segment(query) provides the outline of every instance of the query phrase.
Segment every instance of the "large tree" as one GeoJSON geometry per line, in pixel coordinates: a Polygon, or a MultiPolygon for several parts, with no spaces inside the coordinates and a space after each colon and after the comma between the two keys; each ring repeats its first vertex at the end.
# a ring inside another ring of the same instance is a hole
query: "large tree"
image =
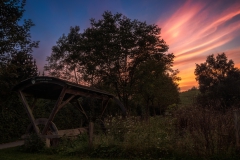
{"type": "MultiPolygon", "coordinates": [[[[128,107],[128,104],[135,91],[134,87],[139,80],[139,76],[136,75],[137,70],[139,70],[141,64],[149,60],[153,60],[156,56],[160,57],[159,62],[165,62],[161,59],[168,58],[172,62],[173,57],[165,53],[169,49],[165,42],[160,36],[160,29],[156,24],[149,25],[145,22],[141,22],[137,20],[132,20],[119,13],[113,14],[110,12],[104,12],[103,18],[99,20],[91,19],[90,21],[91,27],[87,28],[83,33],[79,33],[79,30],[76,31],[74,36],[72,36],[73,31],[80,27],[71,28],[70,33],[67,37],[65,36],[61,37],[57,43],[57,45],[53,47],[51,56],[46,59],[50,63],[45,67],[51,74],[54,70],[54,74],[59,73],[58,67],[66,69],[67,66],[73,66],[74,70],[68,69],[68,73],[77,72],[82,75],[81,82],[86,82],[90,85],[110,91],[117,95],[122,102],[128,107]],[[69,43],[72,37],[79,37],[74,43],[69,43]],[[60,67],[62,63],[64,67],[60,67]],[[75,48],[73,50],[69,48],[75,48]]],[[[171,64],[166,61],[161,69],[163,73],[170,72],[171,64]]]]}
{"type": "Polygon", "coordinates": [[[24,22],[21,22],[22,17],[24,12],[24,8],[26,1],[27,0],[1,0],[0,3],[0,9],[1,7],[0,14],[0,61],[1,63],[6,62],[6,60],[14,54],[21,52],[27,53],[31,53],[33,48],[38,46],[38,42],[33,41],[31,40],[30,29],[34,24],[33,23],[30,19],[28,20],[24,20],[24,22]]]}
{"type": "Polygon", "coordinates": [[[232,60],[228,60],[226,55],[224,53],[220,54],[219,54],[215,57],[211,55],[207,57],[206,62],[200,64],[196,64],[195,74],[196,76],[196,80],[198,81],[199,85],[199,89],[201,93],[198,98],[199,102],[204,106],[211,106],[216,108],[217,109],[225,110],[227,108],[234,107],[240,104],[240,71],[238,68],[234,67],[234,63],[232,60]]]}
{"type": "Polygon", "coordinates": [[[82,62],[77,58],[81,57],[81,53],[83,53],[80,47],[82,34],[80,33],[80,29],[77,25],[76,27],[71,27],[70,29],[70,33],[67,35],[62,35],[57,42],[57,45],[53,46],[52,48],[52,52],[51,56],[47,57],[48,64],[45,66],[45,70],[47,70],[49,75],[78,83],[83,83],[84,81],[82,77],[84,71],[80,70],[82,66],[82,62]]]}
{"type": "Polygon", "coordinates": [[[135,74],[137,81],[135,84],[134,89],[136,90],[133,95],[133,100],[137,103],[138,107],[141,107],[141,114],[147,116],[151,113],[153,115],[159,114],[163,114],[169,105],[175,104],[179,104],[179,88],[177,83],[180,79],[177,75],[179,70],[172,70],[171,65],[172,67],[174,56],[172,53],[167,55],[153,55],[151,59],[144,62],[139,66],[135,74]]]}
{"type": "MultiPolygon", "coordinates": [[[[0,84],[1,88],[6,88],[0,91],[9,94],[12,87],[18,82],[31,76],[37,75],[37,69],[35,60],[33,60],[31,53],[33,48],[38,46],[38,42],[32,41],[30,33],[30,28],[34,25],[31,20],[24,20],[24,22],[20,22],[22,18],[24,12],[24,8],[26,1],[24,0],[1,0],[0,3],[1,10],[0,11],[0,80],[0,84]],[[24,23],[21,26],[20,23],[24,23]]],[[[5,99],[1,94],[1,98],[5,99]]]]}
{"type": "Polygon", "coordinates": [[[1,0],[0,3],[0,106],[1,110],[0,119],[1,124],[0,131],[3,134],[0,139],[1,142],[5,141],[14,137],[18,137],[24,132],[25,128],[19,127],[26,122],[26,117],[23,117],[24,111],[21,106],[16,94],[12,94],[11,90],[14,85],[23,80],[32,76],[36,76],[38,73],[36,63],[31,54],[33,48],[38,46],[38,42],[33,41],[31,40],[30,29],[33,25],[32,20],[27,20],[21,21],[24,12],[25,0],[1,0]],[[18,132],[15,131],[18,130],[18,132]]]}

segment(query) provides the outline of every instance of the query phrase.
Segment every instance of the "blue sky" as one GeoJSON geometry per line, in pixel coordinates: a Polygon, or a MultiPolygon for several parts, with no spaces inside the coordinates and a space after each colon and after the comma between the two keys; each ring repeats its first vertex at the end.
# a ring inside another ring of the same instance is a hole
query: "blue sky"
{"type": "Polygon", "coordinates": [[[233,59],[237,67],[240,67],[240,0],[28,0],[25,8],[24,19],[31,19],[35,25],[31,30],[32,40],[40,41],[39,48],[34,49],[33,55],[37,62],[39,70],[42,71],[47,58],[51,53],[51,48],[55,45],[57,40],[64,34],[68,34],[70,26],[80,26],[81,32],[89,26],[89,19],[93,18],[100,19],[104,11],[110,11],[113,13],[121,13],[129,18],[147,22],[149,24],[157,24],[162,30],[162,37],[170,47],[169,52],[174,53],[176,57],[174,68],[181,70],[179,75],[182,79],[180,83],[181,90],[183,91],[197,85],[194,75],[195,64],[203,63],[208,55],[225,52],[230,59],[233,59]]]}

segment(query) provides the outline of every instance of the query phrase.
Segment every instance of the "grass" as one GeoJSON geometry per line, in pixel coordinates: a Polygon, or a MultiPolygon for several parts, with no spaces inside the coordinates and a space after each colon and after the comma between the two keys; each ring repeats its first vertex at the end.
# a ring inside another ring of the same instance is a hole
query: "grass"
{"type": "Polygon", "coordinates": [[[200,92],[198,89],[192,88],[194,89],[191,89],[187,91],[181,92],[180,94],[181,106],[192,106],[193,103],[196,97],[200,92]]]}
{"type": "MultiPolygon", "coordinates": [[[[78,156],[70,156],[55,154],[51,155],[42,153],[27,153],[20,151],[20,148],[18,147],[13,147],[15,148],[4,149],[0,150],[0,160],[80,160],[78,159],[85,160],[107,160],[109,159],[93,158],[82,158],[78,156]]],[[[120,158],[119,160],[121,160],[120,158]]]]}
{"type": "MultiPolygon", "coordinates": [[[[212,113],[209,113],[210,118],[208,123],[204,123],[204,125],[198,124],[203,120],[197,118],[202,118],[200,111],[196,110],[199,114],[195,114],[195,110],[188,113],[189,109],[179,113],[183,119],[187,117],[189,121],[188,126],[185,126],[185,129],[176,132],[177,121],[177,117],[167,116],[162,116],[152,117],[147,121],[139,121],[137,117],[129,117],[125,119],[114,117],[109,121],[109,125],[112,125],[107,136],[99,134],[94,136],[94,148],[90,151],[86,146],[87,140],[85,136],[80,136],[72,141],[65,139],[58,149],[45,149],[37,153],[29,153],[23,152],[23,147],[18,147],[0,150],[0,160],[56,160],[105,160],[116,159],[120,160],[127,159],[134,159],[138,160],[151,159],[174,160],[182,159],[187,160],[193,160],[191,159],[199,160],[203,159],[210,160],[228,160],[239,159],[239,157],[233,155],[230,147],[229,149],[219,148],[219,152],[215,152],[207,155],[207,150],[205,151],[206,146],[204,146],[205,142],[201,137],[203,132],[199,126],[205,127],[208,124],[212,124],[212,120],[224,118],[222,115],[214,116],[216,118],[211,118],[212,113]],[[188,117],[194,112],[196,120],[190,119],[188,117]],[[200,115],[200,117],[196,117],[196,115],[200,115]],[[194,132],[190,131],[194,128],[194,132]],[[222,156],[218,154],[222,152],[222,156]],[[229,152],[226,151],[230,149],[229,152]]],[[[212,137],[219,136],[215,134],[215,129],[213,126],[212,132],[206,133],[212,137]]],[[[229,145],[227,141],[220,141],[225,146],[229,145]]],[[[227,116],[222,123],[225,124],[227,116]]],[[[215,143],[219,141],[217,141],[213,139],[215,143]]],[[[219,140],[220,136],[216,139],[219,140]]],[[[223,129],[227,129],[225,126],[223,129]]]]}
{"type": "Polygon", "coordinates": [[[168,148],[170,144],[171,136],[167,133],[170,128],[171,131],[171,125],[169,119],[167,120],[163,117],[150,118],[148,122],[141,122],[135,117],[128,117],[127,120],[119,119],[114,116],[111,121],[114,127],[111,127],[110,133],[106,136],[107,135],[95,135],[94,143],[94,147],[91,151],[85,149],[88,147],[83,147],[86,140],[84,137],[80,137],[72,142],[65,140],[60,148],[46,150],[36,153],[29,153],[23,152],[22,147],[17,147],[8,149],[0,150],[0,160],[16,160],[14,159],[23,160],[56,160],[54,159],[63,160],[76,160],[74,159],[92,160],[125,159],[123,158],[132,159],[160,159],[158,158],[169,160],[169,158],[172,159],[167,152],[168,148]],[[167,127],[166,123],[169,125],[167,127]]]}
{"type": "Polygon", "coordinates": [[[63,160],[76,160],[80,158],[76,157],[66,157],[58,155],[51,155],[35,153],[29,153],[21,152],[19,148],[20,147],[16,147],[12,148],[0,150],[0,159],[3,160],[35,160],[56,160],[54,159],[63,160]]]}

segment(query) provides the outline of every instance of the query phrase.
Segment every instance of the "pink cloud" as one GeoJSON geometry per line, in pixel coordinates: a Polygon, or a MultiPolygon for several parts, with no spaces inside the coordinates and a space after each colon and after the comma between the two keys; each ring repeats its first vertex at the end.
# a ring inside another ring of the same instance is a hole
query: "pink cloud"
{"type": "Polygon", "coordinates": [[[180,72],[179,76],[183,79],[180,82],[181,91],[188,89],[197,84],[195,80],[194,71],[195,67],[194,63],[203,63],[208,55],[226,51],[227,56],[232,57],[235,63],[237,67],[240,66],[240,48],[231,48],[229,44],[238,36],[240,37],[240,3],[231,4],[223,9],[219,12],[219,7],[224,5],[222,1],[218,1],[212,5],[203,2],[211,2],[209,1],[193,1],[189,0],[178,9],[170,18],[163,22],[160,19],[158,23],[162,28],[162,37],[170,47],[169,52],[173,52],[176,55],[174,68],[178,68],[180,72]]]}

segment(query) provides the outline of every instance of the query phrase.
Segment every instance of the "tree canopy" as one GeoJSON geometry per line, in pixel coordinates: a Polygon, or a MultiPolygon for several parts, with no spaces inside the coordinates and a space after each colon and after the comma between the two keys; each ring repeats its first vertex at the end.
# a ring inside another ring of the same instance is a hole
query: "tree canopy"
{"type": "MultiPolygon", "coordinates": [[[[119,13],[115,14],[107,11],[102,14],[102,19],[98,20],[92,19],[90,21],[91,26],[80,33],[80,27],[71,27],[68,36],[64,35],[57,40],[57,45],[53,46],[51,56],[47,57],[48,64],[44,67],[50,75],[73,80],[78,83],[83,83],[110,91],[117,95],[122,102],[128,107],[129,100],[138,93],[137,85],[142,79],[150,74],[154,74],[154,70],[148,70],[149,73],[144,75],[139,72],[144,65],[149,65],[152,61],[158,67],[155,73],[163,75],[176,86],[175,90],[179,91],[176,82],[175,84],[176,71],[172,70],[174,55],[164,53],[168,50],[168,46],[160,36],[160,29],[156,24],[149,25],[145,22],[141,22],[137,20],[132,20],[119,13]]],[[[153,89],[157,90],[156,85],[153,89]]],[[[153,75],[151,78],[155,78],[153,75]]]]}
{"type": "Polygon", "coordinates": [[[12,86],[18,82],[31,76],[37,75],[37,68],[36,63],[31,54],[33,48],[38,46],[38,42],[32,41],[30,33],[30,28],[34,25],[31,20],[24,20],[23,25],[20,25],[20,21],[23,15],[25,3],[25,0],[4,0],[0,2],[1,9],[0,12],[0,80],[0,84],[1,88],[6,88],[0,92],[10,92],[12,86]]]}
{"type": "Polygon", "coordinates": [[[34,41],[31,40],[30,29],[33,25],[34,26],[33,22],[29,19],[24,21],[22,25],[20,25],[22,17],[24,12],[24,8],[26,1],[24,0],[1,0],[0,5],[1,10],[0,11],[0,62],[5,62],[12,54],[16,54],[20,52],[29,53],[31,53],[33,48],[38,46],[38,42],[34,41]]]}
{"type": "Polygon", "coordinates": [[[25,0],[1,0],[0,3],[0,106],[1,110],[0,119],[1,124],[0,131],[3,135],[0,139],[1,142],[5,141],[9,138],[20,137],[20,134],[24,133],[25,129],[22,127],[18,127],[27,122],[26,118],[27,117],[23,116],[25,112],[22,107],[20,102],[18,100],[17,95],[11,92],[12,87],[21,81],[32,76],[36,76],[38,74],[36,62],[33,58],[31,54],[33,48],[38,47],[38,42],[31,40],[30,28],[35,24],[30,20],[22,20],[24,9],[26,2],[25,0]],[[18,132],[15,131],[18,130],[18,132]]]}
{"type": "Polygon", "coordinates": [[[234,63],[232,60],[228,60],[226,55],[223,52],[222,54],[218,54],[215,58],[214,55],[209,55],[206,60],[206,62],[200,64],[196,64],[195,74],[196,76],[196,80],[198,81],[199,85],[199,90],[203,94],[199,96],[199,100],[201,100],[201,104],[207,105],[211,105],[215,106],[219,109],[225,109],[231,107],[235,107],[239,105],[240,99],[240,71],[238,68],[234,67],[234,63]]]}

